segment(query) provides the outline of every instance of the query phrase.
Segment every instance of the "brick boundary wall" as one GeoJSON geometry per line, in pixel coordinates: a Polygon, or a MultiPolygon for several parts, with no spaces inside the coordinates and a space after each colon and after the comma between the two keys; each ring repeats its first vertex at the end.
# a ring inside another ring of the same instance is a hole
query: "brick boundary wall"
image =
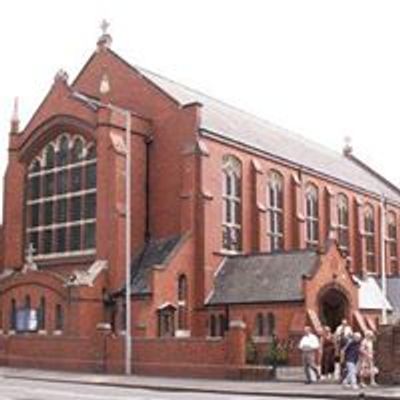
{"type": "MultiPolygon", "coordinates": [[[[132,345],[132,365],[133,373],[140,375],[226,379],[264,380],[272,377],[270,370],[264,367],[246,365],[246,334],[244,325],[237,324],[232,326],[225,337],[220,339],[198,338],[134,338],[132,345]]],[[[22,335],[0,336],[0,365],[16,367],[65,370],[70,371],[80,371],[104,373],[124,373],[124,336],[116,336],[108,332],[99,332],[92,338],[78,338],[58,336],[38,335],[22,335]]]]}
{"type": "Polygon", "coordinates": [[[378,382],[385,384],[400,384],[400,325],[385,325],[379,327],[376,346],[376,364],[379,369],[378,382]]]}

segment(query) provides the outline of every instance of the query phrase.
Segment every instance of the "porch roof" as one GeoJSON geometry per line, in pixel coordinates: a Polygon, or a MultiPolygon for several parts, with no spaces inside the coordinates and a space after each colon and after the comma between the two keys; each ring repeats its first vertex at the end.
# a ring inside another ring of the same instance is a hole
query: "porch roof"
{"type": "Polygon", "coordinates": [[[304,297],[302,282],[302,276],[310,274],[315,267],[319,256],[314,250],[300,250],[296,251],[228,256],[216,276],[214,290],[208,300],[207,305],[238,304],[303,301],[304,297]]]}

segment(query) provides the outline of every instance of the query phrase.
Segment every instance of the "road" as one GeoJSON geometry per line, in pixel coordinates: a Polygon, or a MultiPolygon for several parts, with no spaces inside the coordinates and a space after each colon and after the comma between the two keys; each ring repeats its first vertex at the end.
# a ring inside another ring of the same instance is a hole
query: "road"
{"type": "MultiPolygon", "coordinates": [[[[0,377],[0,400],[73,400],[159,400],[248,400],[261,399],[261,397],[257,397],[238,395],[222,395],[210,393],[166,392],[137,389],[128,389],[116,387],[110,387],[92,384],[88,385],[35,381],[0,377]]],[[[283,400],[283,397],[262,397],[263,399],[274,400],[283,400]]]]}

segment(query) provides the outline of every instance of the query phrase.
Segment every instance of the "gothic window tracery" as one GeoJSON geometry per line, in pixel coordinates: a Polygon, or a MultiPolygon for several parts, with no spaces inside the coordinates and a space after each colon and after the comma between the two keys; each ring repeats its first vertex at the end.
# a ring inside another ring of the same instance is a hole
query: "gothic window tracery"
{"type": "Polygon", "coordinates": [[[270,245],[271,251],[283,249],[283,178],[281,174],[275,171],[271,171],[269,178],[267,191],[268,205],[269,230],[268,234],[270,239],[270,245]]]}
{"type": "Polygon", "coordinates": [[[27,231],[27,247],[32,243],[36,257],[44,258],[85,254],[92,254],[95,250],[96,222],[96,148],[93,142],[88,142],[82,136],[64,133],[45,146],[29,165],[27,173],[28,194],[27,199],[27,231]]]}
{"type": "Polygon", "coordinates": [[[223,205],[222,234],[223,240],[222,239],[223,249],[233,251],[240,251],[242,246],[241,239],[241,222],[242,218],[241,213],[241,199],[242,195],[241,190],[241,162],[235,157],[231,155],[227,155],[223,157],[222,175],[223,185],[222,197],[223,205]]]}
{"type": "Polygon", "coordinates": [[[318,245],[319,237],[319,211],[318,209],[319,205],[318,192],[318,188],[313,184],[309,184],[306,188],[306,239],[307,247],[315,247],[318,245]]]}

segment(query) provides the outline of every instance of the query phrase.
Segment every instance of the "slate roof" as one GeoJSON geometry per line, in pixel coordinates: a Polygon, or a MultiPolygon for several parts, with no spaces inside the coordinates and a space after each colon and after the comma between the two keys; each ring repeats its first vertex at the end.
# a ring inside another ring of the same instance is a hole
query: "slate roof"
{"type": "Polygon", "coordinates": [[[311,274],[320,256],[315,251],[309,250],[298,250],[300,251],[280,252],[275,253],[232,256],[226,258],[216,275],[214,289],[207,303],[209,305],[260,303],[276,302],[299,301],[305,300],[302,288],[302,276],[311,274]]]}
{"type": "Polygon", "coordinates": [[[400,277],[388,277],[387,280],[387,297],[388,297],[393,308],[395,312],[399,313],[400,311],[400,277]]]}
{"type": "Polygon", "coordinates": [[[182,236],[177,235],[169,238],[165,238],[157,240],[152,240],[146,244],[142,250],[136,255],[132,263],[131,269],[132,271],[132,284],[131,286],[132,294],[139,295],[151,294],[150,282],[149,281],[151,270],[154,265],[159,265],[165,263],[167,259],[178,243],[182,236]]]}
{"type": "Polygon", "coordinates": [[[244,144],[267,153],[273,156],[355,186],[364,190],[371,191],[379,195],[383,194],[389,199],[400,202],[400,191],[390,184],[379,178],[378,174],[368,170],[358,163],[353,161],[342,154],[315,143],[303,137],[243,111],[156,74],[140,67],[135,67],[141,74],[182,105],[197,102],[202,104],[201,128],[212,134],[244,144]]]}

